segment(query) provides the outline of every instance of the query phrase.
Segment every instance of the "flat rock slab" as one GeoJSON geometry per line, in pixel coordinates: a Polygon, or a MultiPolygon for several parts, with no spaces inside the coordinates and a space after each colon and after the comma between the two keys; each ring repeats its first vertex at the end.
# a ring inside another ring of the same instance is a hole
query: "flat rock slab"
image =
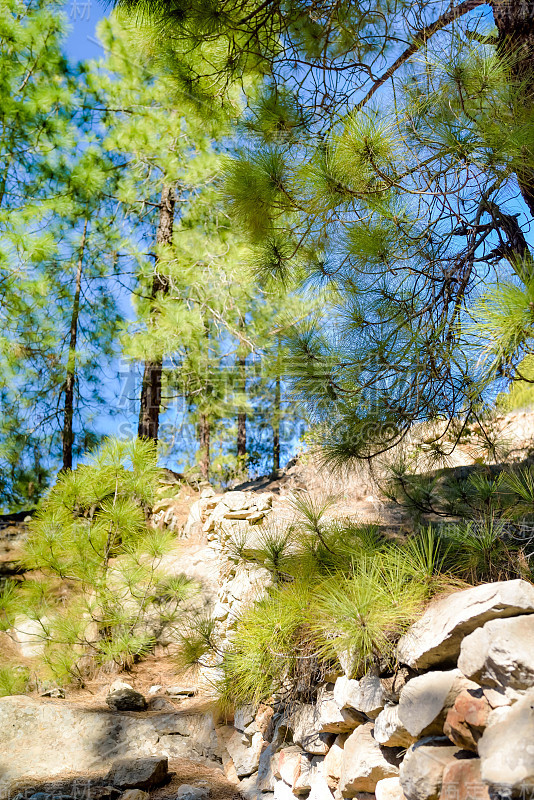
{"type": "Polygon", "coordinates": [[[145,717],[71,705],[67,701],[37,700],[22,696],[0,698],[0,799],[9,796],[20,784],[53,782],[65,775],[94,779],[103,776],[118,759],[151,756],[165,757],[169,755],[168,746],[181,746],[180,756],[201,761],[209,754],[210,742],[214,733],[213,724],[208,715],[155,714],[145,717]]]}
{"type": "Polygon", "coordinates": [[[438,664],[454,663],[458,657],[463,638],[492,619],[517,616],[534,612],[534,586],[523,580],[518,579],[480,585],[448,596],[431,604],[424,614],[399,641],[397,652],[399,662],[418,670],[428,668],[438,664]]]}

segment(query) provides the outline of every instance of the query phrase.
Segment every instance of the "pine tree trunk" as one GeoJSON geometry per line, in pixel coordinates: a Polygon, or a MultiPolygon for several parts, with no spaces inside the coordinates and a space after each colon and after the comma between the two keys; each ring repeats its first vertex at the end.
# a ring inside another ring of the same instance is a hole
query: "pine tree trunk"
{"type": "MultiPolygon", "coordinates": [[[[163,366],[162,357],[145,361],[140,400],[140,409],[138,429],[138,437],[158,441],[159,420],[161,405],[162,372],[163,366]]],[[[161,194],[160,209],[156,241],[156,245],[167,245],[172,244],[175,204],[175,193],[172,187],[164,186],[161,194]]],[[[157,295],[167,294],[169,286],[167,279],[158,272],[159,258],[156,256],[155,270],[151,290],[151,299],[156,301],[157,295]]],[[[153,313],[152,325],[154,322],[155,311],[153,313]]]]}
{"type": "MultiPolygon", "coordinates": [[[[247,453],[247,437],[246,424],[247,418],[246,411],[240,410],[237,416],[237,457],[243,466],[247,453]]],[[[238,392],[244,399],[246,391],[246,357],[240,356],[237,361],[238,371],[238,392]]]]}
{"type": "Polygon", "coordinates": [[[280,376],[277,375],[275,383],[274,411],[273,426],[273,467],[272,471],[273,477],[277,477],[280,470],[280,421],[281,399],[281,383],[280,376]]]}
{"type": "Polygon", "coordinates": [[[211,427],[209,419],[207,415],[202,412],[199,417],[199,433],[200,455],[200,467],[201,473],[205,480],[209,480],[210,468],[210,447],[211,427]]]}
{"type": "MultiPolygon", "coordinates": [[[[510,66],[513,77],[523,84],[524,103],[534,109],[534,92],[533,88],[534,68],[534,0],[492,0],[491,5],[496,26],[498,30],[498,40],[497,51],[510,66]]],[[[534,216],[534,172],[527,167],[524,171],[518,170],[516,174],[521,193],[532,215],[534,216]]]]}
{"type": "Polygon", "coordinates": [[[83,260],[87,237],[88,222],[86,218],[84,225],[80,246],[75,282],[75,290],[70,329],[70,337],[65,386],[64,418],[62,443],[63,449],[63,470],[72,470],[74,436],[73,432],[74,398],[76,371],[76,353],[82,274],[83,270],[83,260]]]}

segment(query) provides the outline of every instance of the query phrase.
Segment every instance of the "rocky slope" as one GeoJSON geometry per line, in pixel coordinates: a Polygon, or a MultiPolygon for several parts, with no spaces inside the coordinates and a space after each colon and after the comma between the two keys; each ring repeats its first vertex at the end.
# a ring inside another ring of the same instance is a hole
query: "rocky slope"
{"type": "MultiPolygon", "coordinates": [[[[473,587],[435,601],[398,644],[398,668],[394,674],[370,673],[357,681],[352,674],[329,675],[329,682],[317,687],[316,702],[239,708],[231,719],[222,719],[212,699],[210,667],[192,681],[178,682],[173,661],[178,639],[171,630],[162,635],[154,655],[137,665],[121,686],[105,675],[96,676],[83,691],[67,691],[67,698],[34,696],[0,698],[0,799],[21,795],[41,800],[46,796],[134,800],[181,798],[185,800],[228,800],[236,794],[251,800],[340,800],[346,798],[389,800],[454,800],[523,796],[534,791],[534,586],[518,580],[473,587]]],[[[153,525],[174,530],[177,544],[160,565],[168,575],[186,574],[202,588],[195,602],[217,620],[217,635],[228,638],[240,611],[267,591],[271,579],[267,570],[238,564],[232,544],[236,539],[253,549],[263,523],[291,519],[291,494],[302,490],[337,494],[339,500],[329,513],[380,522],[397,530],[410,521],[379,499],[370,480],[363,474],[342,482],[295,463],[277,481],[259,480],[218,495],[209,486],[187,487],[169,478],[154,509],[153,525]]],[[[3,636],[0,645],[30,662],[43,645],[30,620],[19,619],[16,629],[3,636]]],[[[17,546],[25,535],[23,522],[15,520],[4,528],[3,575],[16,573],[17,546]]],[[[525,436],[529,421],[520,417],[525,436]]]]}

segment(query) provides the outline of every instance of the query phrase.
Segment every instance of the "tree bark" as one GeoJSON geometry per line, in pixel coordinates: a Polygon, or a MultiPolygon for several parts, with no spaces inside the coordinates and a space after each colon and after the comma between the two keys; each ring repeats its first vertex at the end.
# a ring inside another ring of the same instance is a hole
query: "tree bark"
{"type": "Polygon", "coordinates": [[[88,222],[86,218],[84,225],[80,246],[75,279],[75,289],[70,328],[70,338],[66,373],[65,390],[64,418],[62,444],[63,450],[63,470],[72,470],[74,434],[73,430],[74,398],[76,371],[76,353],[82,274],[83,270],[83,260],[87,237],[88,222]]]}
{"type": "MultiPolygon", "coordinates": [[[[532,85],[532,81],[534,77],[534,0],[493,0],[491,4],[495,23],[498,30],[497,51],[509,66],[512,76],[517,82],[524,103],[534,111],[534,91],[532,85]]],[[[516,171],[519,187],[525,202],[534,218],[534,171],[528,167],[516,171]]]]}
{"type": "Polygon", "coordinates": [[[280,434],[281,412],[281,373],[282,369],[281,360],[281,340],[278,336],[276,364],[276,371],[273,414],[273,465],[272,474],[274,478],[278,477],[280,470],[280,434]]]}
{"type": "Polygon", "coordinates": [[[209,480],[210,468],[210,448],[211,426],[208,416],[202,412],[199,417],[199,433],[200,455],[200,467],[201,473],[205,480],[209,480]]]}
{"type": "MultiPolygon", "coordinates": [[[[159,421],[161,405],[161,395],[163,363],[162,358],[158,356],[153,359],[145,361],[140,400],[140,410],[138,428],[138,437],[158,441],[159,421]]],[[[172,187],[165,185],[161,195],[159,217],[156,241],[157,246],[172,244],[175,204],[175,193],[172,187]]],[[[159,295],[164,295],[168,292],[169,286],[168,280],[158,272],[160,261],[159,254],[157,254],[151,290],[151,298],[154,302],[159,295]]],[[[156,312],[153,307],[151,324],[154,325],[156,312]]]]}
{"type": "MultiPolygon", "coordinates": [[[[247,415],[245,410],[241,408],[238,412],[237,419],[237,457],[243,467],[247,454],[247,434],[246,427],[247,415]]],[[[244,399],[246,392],[246,359],[245,355],[241,353],[238,357],[237,361],[238,375],[238,393],[244,399]]]]}

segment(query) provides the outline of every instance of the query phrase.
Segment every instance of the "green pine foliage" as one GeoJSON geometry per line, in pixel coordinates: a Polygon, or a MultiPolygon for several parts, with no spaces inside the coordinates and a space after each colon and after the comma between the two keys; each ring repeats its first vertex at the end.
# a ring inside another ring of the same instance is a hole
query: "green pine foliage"
{"type": "Polygon", "coordinates": [[[159,473],[154,444],[140,440],[128,441],[109,440],[75,471],[62,473],[32,523],[24,551],[23,562],[28,574],[23,582],[5,589],[1,601],[3,628],[15,628],[22,613],[39,623],[44,646],[43,662],[37,665],[37,672],[51,675],[57,682],[80,681],[98,667],[112,662],[125,668],[152,648],[164,627],[175,622],[181,604],[192,592],[192,584],[184,579],[171,580],[158,574],[158,565],[171,543],[168,534],[147,527],[145,508],[153,504],[159,473]]]}
{"type": "Polygon", "coordinates": [[[200,636],[195,621],[183,631],[183,644],[178,664],[183,669],[196,665],[218,667],[219,678],[213,678],[223,703],[231,705],[266,700],[274,694],[288,700],[297,696],[309,699],[324,676],[342,665],[357,677],[372,667],[393,668],[395,645],[399,637],[416,619],[433,595],[463,584],[458,572],[462,556],[454,554],[448,542],[431,529],[424,529],[405,542],[389,540],[375,527],[327,517],[332,498],[306,500],[301,496],[297,503],[295,521],[285,528],[268,526],[254,536],[254,546],[249,546],[245,538],[235,540],[233,557],[239,561],[256,564],[270,570],[273,584],[265,597],[242,611],[227,647],[218,642],[215,622],[206,619],[200,636]]]}

